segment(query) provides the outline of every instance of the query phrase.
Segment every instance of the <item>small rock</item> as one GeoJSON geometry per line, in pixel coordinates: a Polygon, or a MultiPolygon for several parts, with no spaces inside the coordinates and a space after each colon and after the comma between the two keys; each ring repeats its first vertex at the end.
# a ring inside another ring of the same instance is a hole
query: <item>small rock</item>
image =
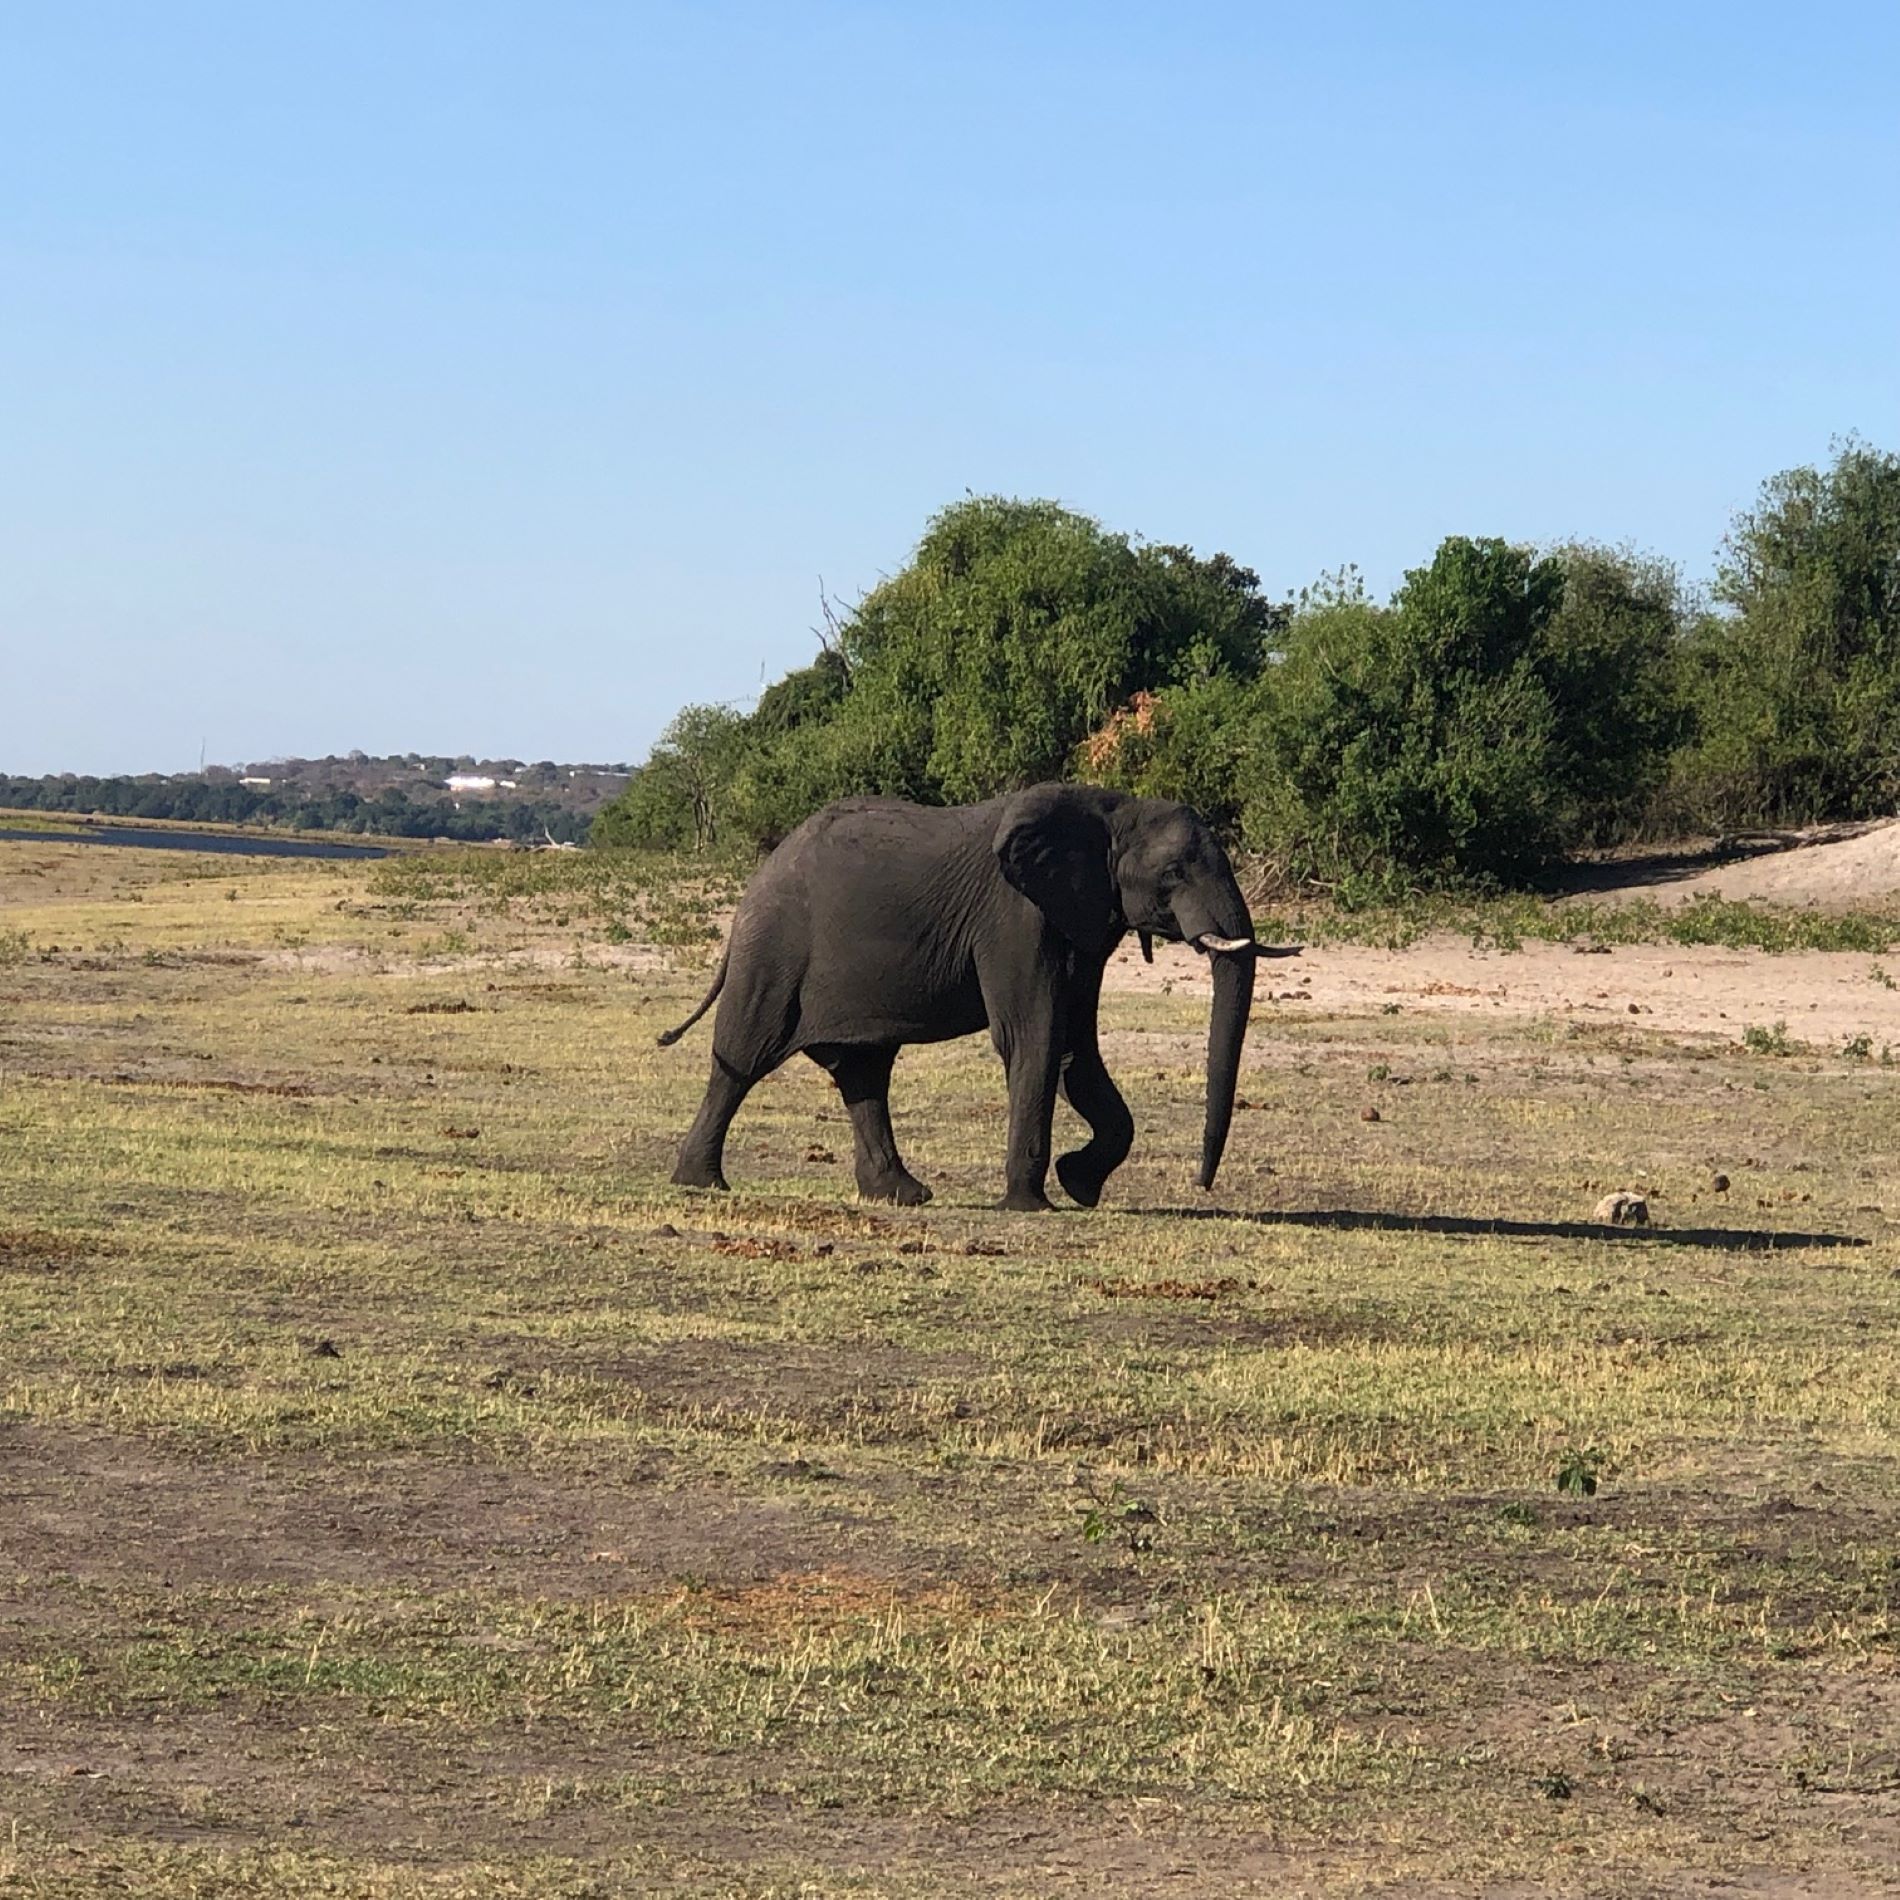
{"type": "Polygon", "coordinates": [[[319,1339],[311,1349],[313,1356],[329,1358],[341,1358],[341,1351],[332,1339],[325,1337],[319,1339]]]}
{"type": "Polygon", "coordinates": [[[1712,1190],[1717,1194],[1724,1194],[1728,1192],[1731,1184],[1729,1178],[1726,1174],[1716,1173],[1711,1183],[1712,1190]]]}
{"type": "Polygon", "coordinates": [[[1609,1224],[1645,1226],[1649,1224],[1648,1202],[1644,1195],[1635,1191],[1621,1190],[1604,1196],[1596,1205],[1593,1215],[1595,1221],[1609,1224]]]}
{"type": "Polygon", "coordinates": [[[1382,1119],[1381,1112],[1377,1107],[1369,1105],[1361,1109],[1360,1118],[1363,1122],[1372,1123],[1379,1123],[1382,1119]]]}

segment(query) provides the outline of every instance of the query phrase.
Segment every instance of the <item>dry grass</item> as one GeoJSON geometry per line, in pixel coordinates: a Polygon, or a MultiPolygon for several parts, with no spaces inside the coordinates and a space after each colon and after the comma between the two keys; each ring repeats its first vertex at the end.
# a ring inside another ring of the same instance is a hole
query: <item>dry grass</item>
{"type": "Polygon", "coordinates": [[[380,866],[186,860],[38,842],[0,846],[0,1058],[0,1485],[0,1893],[41,1896],[950,1893],[1421,1891],[1700,1892],[1721,1875],[1876,1893],[1900,1849],[1899,1573],[1900,1295],[1893,1072],[1849,1060],[1770,1061],[1642,1030],[1586,1038],[1496,1010],[1451,1021],[1332,1014],[1263,1024],[1219,1200],[1193,1203],[1201,1013],[1185,996],[1111,1000],[1113,1045],[1142,1133],[1106,1210],[1036,1219],[997,1214],[999,1075],[979,1041],[906,1054],[898,1072],[899,1139],[940,1198],[921,1212],[860,1208],[849,1196],[849,1130],[818,1072],[795,1067],[759,1089],[734,1133],[729,1199],[664,1185],[705,1054],[651,1043],[702,985],[706,921],[731,895],[656,864],[470,856],[380,866]],[[1610,1234],[1584,1219],[1603,1185],[1645,1184],[1660,1226],[1610,1234]]]}

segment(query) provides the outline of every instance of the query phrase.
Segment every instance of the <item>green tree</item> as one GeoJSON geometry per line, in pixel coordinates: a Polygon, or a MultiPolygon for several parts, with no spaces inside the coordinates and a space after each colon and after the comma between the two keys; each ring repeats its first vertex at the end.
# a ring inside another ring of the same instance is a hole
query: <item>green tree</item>
{"type": "Polygon", "coordinates": [[[1540,633],[1541,669],[1553,702],[1559,751],[1558,768],[1568,801],[1560,829],[1563,846],[1612,843],[1635,835],[1649,819],[1674,754],[1691,729],[1681,664],[1686,614],[1680,578],[1671,564],[1624,549],[1575,542],[1552,551],[1565,577],[1561,600],[1540,633]]]}
{"type": "Polygon", "coordinates": [[[910,564],[867,596],[840,624],[832,671],[816,679],[817,667],[774,687],[755,714],[750,757],[737,782],[749,832],[766,840],[830,797],[868,791],[939,803],[973,800],[1067,772],[1079,743],[1136,693],[1257,670],[1275,617],[1254,574],[1221,554],[1207,559],[1175,546],[1141,546],[1056,503],[980,497],[954,505],[933,518],[910,564]]]}
{"type": "Polygon", "coordinates": [[[1900,458],[1851,439],[1837,446],[1830,466],[1792,468],[1764,484],[1755,507],[1739,516],[1728,536],[1714,591],[1717,611],[1705,616],[1689,643],[1685,670],[1697,717],[1698,741],[1682,759],[1676,787],[1686,812],[1714,824],[1803,821],[1890,813],[1900,792],[1900,458]]]}
{"type": "Polygon", "coordinates": [[[810,665],[792,671],[764,691],[747,723],[747,742],[753,745],[770,743],[797,729],[830,721],[843,701],[849,675],[843,655],[828,647],[810,665]]]}
{"type": "Polygon", "coordinates": [[[1669,570],[1599,549],[1573,548],[1542,555],[1502,540],[1451,537],[1426,567],[1410,571],[1389,608],[1372,604],[1353,582],[1320,590],[1295,616],[1264,716],[1244,823],[1251,840],[1275,851],[1292,872],[1363,890],[1437,881],[1518,882],[1578,841],[1625,825],[1655,781],[1681,720],[1674,698],[1675,589],[1669,570]]]}
{"type": "Polygon", "coordinates": [[[1218,599],[1225,621],[1212,629],[1190,608],[1187,585],[1203,578],[1185,550],[1139,550],[1090,519],[1050,503],[981,498],[947,509],[932,522],[910,567],[869,595],[845,630],[854,686],[844,716],[851,725],[889,735],[880,761],[899,789],[940,800],[970,800],[1061,774],[1078,742],[1131,694],[1205,669],[1237,642],[1231,593],[1218,599]]]}
{"type": "Polygon", "coordinates": [[[727,791],[742,759],[746,721],[726,707],[714,705],[688,705],[672,720],[644,765],[634,773],[626,789],[594,819],[590,839],[600,845],[702,850],[721,842],[727,791]]]}

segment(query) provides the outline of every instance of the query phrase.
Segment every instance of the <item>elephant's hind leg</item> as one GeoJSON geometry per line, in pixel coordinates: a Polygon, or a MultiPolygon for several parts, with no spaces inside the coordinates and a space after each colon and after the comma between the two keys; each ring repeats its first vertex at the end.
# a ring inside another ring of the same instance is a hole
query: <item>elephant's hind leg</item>
{"type": "Polygon", "coordinates": [[[850,1113],[854,1136],[856,1184],[861,1198],[914,1206],[931,1200],[931,1190],[911,1175],[898,1154],[888,1108],[888,1092],[896,1049],[825,1045],[806,1052],[830,1073],[850,1113]]]}
{"type": "Polygon", "coordinates": [[[723,1174],[723,1146],[730,1123],[757,1078],[740,1074],[715,1052],[708,1086],[698,1114],[683,1141],[672,1180],[677,1185],[725,1190],[729,1186],[723,1174]]]}
{"type": "Polygon", "coordinates": [[[1093,1039],[1073,1052],[1062,1074],[1063,1090],[1072,1107],[1090,1124],[1091,1138],[1085,1146],[1059,1157],[1055,1165],[1057,1176],[1066,1193],[1081,1206],[1092,1207],[1098,1203],[1108,1175],[1124,1161],[1132,1146],[1134,1125],[1128,1106],[1106,1069],[1093,1039]]]}

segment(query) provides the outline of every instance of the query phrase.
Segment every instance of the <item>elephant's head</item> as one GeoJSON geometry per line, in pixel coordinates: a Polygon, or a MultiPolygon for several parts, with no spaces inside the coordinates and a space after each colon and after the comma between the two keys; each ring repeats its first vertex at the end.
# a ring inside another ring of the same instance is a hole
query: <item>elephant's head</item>
{"type": "Polygon", "coordinates": [[[1205,823],[1186,805],[1079,786],[1045,785],[1028,789],[1005,801],[993,844],[1005,879],[1034,903],[1086,955],[1104,957],[1126,930],[1191,944],[1212,959],[1214,983],[1200,1187],[1212,1187],[1228,1135],[1254,983],[1255,944],[1252,921],[1224,849],[1205,823]]]}

